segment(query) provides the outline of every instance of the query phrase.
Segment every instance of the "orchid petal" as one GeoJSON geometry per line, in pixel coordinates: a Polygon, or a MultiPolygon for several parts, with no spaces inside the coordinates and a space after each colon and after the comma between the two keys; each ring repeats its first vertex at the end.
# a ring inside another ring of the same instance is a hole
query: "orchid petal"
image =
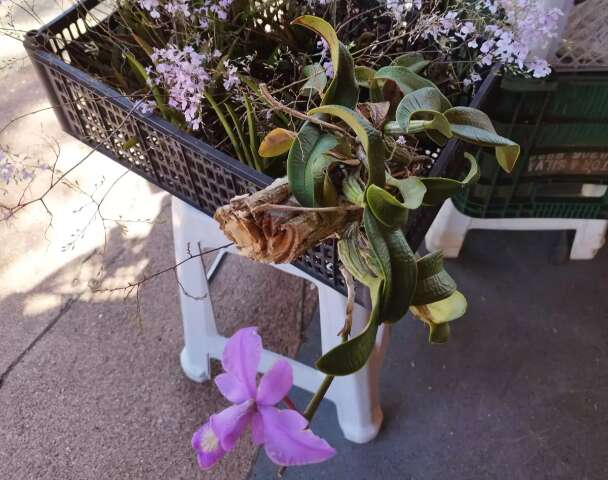
{"type": "Polygon", "coordinates": [[[334,456],[336,452],[325,440],[317,436],[308,428],[306,419],[300,414],[293,410],[279,410],[273,407],[260,406],[259,409],[263,422],[265,442],[265,450],[268,456],[275,464],[285,466],[303,465],[323,462],[334,456]]]}
{"type": "Polygon", "coordinates": [[[224,373],[217,376],[215,380],[216,385],[224,397],[232,403],[239,404],[244,402],[250,399],[246,386],[236,378],[236,376],[230,373],[224,373]]]}
{"type": "Polygon", "coordinates": [[[256,394],[256,374],[262,351],[262,342],[255,327],[249,327],[238,330],[227,342],[222,357],[222,364],[225,371],[231,374],[244,385],[248,393],[250,399],[254,399],[256,394]]]}
{"type": "Polygon", "coordinates": [[[217,414],[211,416],[210,421],[211,426],[214,432],[217,436],[223,449],[229,451],[233,449],[238,439],[247,427],[254,411],[254,404],[251,400],[240,404],[231,406],[222,411],[217,414]]]}
{"type": "Polygon", "coordinates": [[[260,413],[257,412],[253,414],[252,419],[251,425],[252,429],[252,438],[253,442],[257,445],[262,445],[264,442],[264,430],[263,419],[260,413]]]}
{"type": "Polygon", "coordinates": [[[257,394],[256,400],[259,405],[270,406],[275,405],[283,399],[289,392],[293,384],[293,375],[291,365],[284,359],[279,359],[261,379],[257,394]]]}
{"type": "Polygon", "coordinates": [[[224,457],[226,453],[220,444],[219,440],[215,434],[211,427],[210,422],[207,422],[195,432],[192,438],[192,446],[196,452],[198,463],[201,469],[208,469],[224,457]]]}

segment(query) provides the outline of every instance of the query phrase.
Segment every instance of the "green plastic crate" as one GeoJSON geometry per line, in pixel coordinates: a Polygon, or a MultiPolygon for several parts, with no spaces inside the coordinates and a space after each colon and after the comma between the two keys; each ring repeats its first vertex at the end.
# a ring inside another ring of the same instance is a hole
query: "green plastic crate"
{"type": "Polygon", "coordinates": [[[481,171],[481,178],[478,184],[454,198],[455,205],[465,215],[480,218],[569,218],[608,219],[608,73],[560,73],[545,81],[500,79],[496,82],[486,104],[482,108],[495,121],[498,132],[521,144],[522,153],[514,171],[509,175],[498,168],[492,153],[484,149],[477,153],[481,171]]]}

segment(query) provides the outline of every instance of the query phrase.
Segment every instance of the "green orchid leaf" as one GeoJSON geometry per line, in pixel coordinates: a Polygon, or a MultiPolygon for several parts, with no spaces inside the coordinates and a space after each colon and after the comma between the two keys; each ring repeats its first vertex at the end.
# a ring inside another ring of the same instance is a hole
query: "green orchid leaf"
{"type": "Polygon", "coordinates": [[[342,183],[342,192],[344,196],[347,200],[355,205],[363,206],[365,198],[364,197],[364,191],[362,187],[362,181],[359,176],[359,172],[358,171],[352,172],[346,175],[342,183]]]}
{"type": "MultiPolygon", "coordinates": [[[[450,127],[449,136],[445,134],[447,132],[446,128],[445,117],[442,118],[442,119],[432,125],[432,127],[425,130],[426,135],[432,142],[441,147],[445,146],[449,140],[449,139],[453,137],[450,127]],[[438,125],[444,128],[443,133],[439,129],[435,128],[438,125]]],[[[447,123],[447,127],[449,128],[449,123],[447,123]]]]}
{"type": "Polygon", "coordinates": [[[399,66],[406,67],[415,73],[419,73],[425,69],[431,62],[429,60],[425,60],[422,54],[414,52],[410,52],[402,55],[394,59],[392,63],[393,66],[399,66]]]}
{"type": "Polygon", "coordinates": [[[370,82],[374,80],[376,74],[376,70],[366,66],[355,66],[355,69],[354,69],[356,81],[359,86],[365,88],[370,88],[370,82]]]}
{"type": "Polygon", "coordinates": [[[425,305],[412,306],[410,309],[413,315],[425,323],[429,326],[429,341],[432,343],[446,343],[450,335],[449,322],[453,321],[461,317],[466,313],[467,307],[467,303],[466,299],[462,293],[456,290],[448,297],[439,301],[425,305]]]}
{"type": "Polygon", "coordinates": [[[418,177],[412,176],[402,179],[397,179],[387,174],[387,184],[398,189],[403,199],[403,205],[408,209],[413,210],[418,208],[422,205],[427,189],[424,183],[418,177]]]}
{"type": "Polygon", "coordinates": [[[298,134],[292,131],[281,128],[275,128],[266,135],[259,146],[258,152],[261,157],[268,158],[279,156],[289,151],[298,134]]]}
{"type": "Polygon", "coordinates": [[[385,183],[385,172],[384,165],[386,152],[383,139],[381,133],[372,126],[372,124],[359,113],[351,109],[338,105],[325,105],[311,110],[307,113],[310,115],[325,114],[336,116],[346,123],[356,134],[366,153],[368,164],[368,185],[374,184],[382,187],[385,183]]]}
{"type": "Polygon", "coordinates": [[[419,111],[414,114],[415,117],[427,117],[428,124],[425,128],[425,133],[431,137],[434,142],[440,145],[444,145],[447,140],[453,136],[450,123],[442,113],[429,111],[419,111]],[[432,136],[433,133],[437,133],[441,135],[438,140],[432,136]],[[444,142],[443,138],[447,139],[444,142]]]}
{"type": "Polygon", "coordinates": [[[317,93],[322,96],[327,84],[327,78],[325,70],[320,64],[317,63],[305,66],[303,69],[303,75],[306,80],[300,91],[304,94],[311,96],[317,93]]]}
{"type": "Polygon", "coordinates": [[[334,206],[337,201],[337,194],[327,175],[329,167],[336,161],[333,157],[326,153],[338,145],[338,140],[333,134],[323,134],[315,145],[311,152],[305,167],[304,186],[307,195],[312,194],[312,205],[316,207],[325,207],[334,206]]]}
{"type": "Polygon", "coordinates": [[[378,328],[381,322],[379,314],[381,305],[380,293],[383,289],[384,279],[370,267],[369,262],[361,255],[362,249],[358,242],[359,229],[358,225],[353,225],[346,233],[343,239],[338,242],[338,248],[340,259],[351,274],[359,281],[369,287],[372,304],[372,309],[368,323],[361,333],[348,341],[337,346],[321,357],[316,363],[316,367],[324,373],[334,375],[349,375],[361,369],[366,363],[374,348],[378,328]]]}
{"type": "Polygon", "coordinates": [[[365,230],[373,255],[373,259],[378,266],[380,275],[385,280],[380,295],[382,306],[380,317],[382,322],[394,323],[400,320],[407,312],[416,289],[417,273],[417,266],[415,256],[408,244],[401,228],[387,228],[376,218],[370,208],[365,208],[363,217],[365,230]]]}
{"type": "MultiPolygon", "coordinates": [[[[323,179],[322,187],[320,190],[319,194],[316,194],[315,199],[315,203],[322,207],[330,207],[337,206],[339,199],[339,195],[330,177],[329,168],[331,168],[331,164],[330,164],[324,174],[323,179]]],[[[327,213],[324,215],[331,216],[336,215],[336,213],[327,213]]]]}
{"type": "Polygon", "coordinates": [[[444,268],[443,263],[443,255],[441,251],[437,251],[420,258],[417,262],[418,273],[416,291],[412,300],[412,305],[424,305],[433,303],[444,299],[453,294],[457,287],[456,283],[444,268]]]}
{"type": "MultiPolygon", "coordinates": [[[[403,98],[397,108],[396,115],[396,120],[403,129],[407,131],[409,128],[410,119],[419,112],[424,112],[433,115],[433,114],[440,115],[445,119],[441,114],[452,107],[449,101],[438,89],[432,87],[425,87],[407,94],[403,98]]],[[[445,120],[449,132],[449,123],[445,120]]]]}
{"type": "Polygon", "coordinates": [[[437,324],[445,323],[453,321],[461,317],[466,313],[467,307],[467,301],[465,296],[460,291],[456,290],[447,298],[427,305],[427,307],[430,311],[433,322],[437,324]]]}
{"type": "Polygon", "coordinates": [[[323,190],[325,171],[334,159],[325,154],[338,145],[337,138],[330,134],[323,134],[317,126],[308,122],[304,124],[290,148],[287,163],[287,169],[289,184],[293,194],[302,206],[309,207],[322,206],[323,190]]]}
{"type": "Polygon", "coordinates": [[[429,343],[436,344],[444,344],[448,342],[451,331],[449,323],[443,323],[439,324],[429,324],[429,343]]]}
{"type": "MultiPolygon", "coordinates": [[[[349,375],[359,370],[364,367],[373,351],[379,326],[379,306],[376,299],[376,306],[372,309],[368,323],[365,328],[361,333],[349,340],[335,347],[320,358],[316,363],[316,368],[325,374],[339,376],[349,375]]],[[[372,291],[372,302],[378,293],[372,291]]]]}
{"type": "Polygon", "coordinates": [[[403,98],[397,109],[397,120],[403,128],[407,128],[407,123],[413,114],[420,111],[429,111],[442,113],[453,107],[450,102],[440,91],[433,87],[425,87],[407,94],[403,98]]]}
{"type": "Polygon", "coordinates": [[[319,370],[332,375],[347,375],[355,372],[364,366],[373,350],[379,325],[383,322],[395,322],[401,319],[406,313],[416,288],[417,268],[415,257],[409,246],[401,229],[387,229],[374,216],[370,209],[366,208],[364,212],[364,225],[372,253],[371,264],[361,254],[361,250],[352,231],[338,245],[340,257],[346,267],[354,277],[369,287],[372,303],[372,309],[368,323],[363,331],[355,337],[331,350],[317,361],[316,365],[319,370]]]}
{"type": "Polygon", "coordinates": [[[452,106],[447,99],[439,90],[433,87],[425,87],[406,94],[399,104],[396,111],[396,119],[400,127],[406,131],[413,133],[424,131],[434,143],[443,146],[452,135],[451,127],[449,122],[442,112],[447,110],[452,106]]]}
{"type": "Polygon", "coordinates": [[[384,97],[382,91],[379,81],[375,79],[376,73],[374,69],[364,66],[355,66],[355,75],[357,84],[361,87],[370,89],[370,98],[371,102],[380,102],[384,101],[384,97]]]}
{"type": "Polygon", "coordinates": [[[510,172],[512,171],[520,153],[520,146],[511,140],[497,134],[489,117],[483,111],[468,107],[455,107],[446,111],[445,115],[450,123],[453,134],[459,138],[474,144],[491,147],[495,147],[496,156],[499,164],[505,171],[510,172]]]}
{"type": "Polygon", "coordinates": [[[324,94],[322,105],[334,104],[354,109],[357,103],[359,90],[355,79],[354,64],[352,57],[346,47],[340,42],[334,29],[329,23],[321,18],[309,15],[305,15],[295,19],[292,24],[303,26],[315,32],[322,37],[327,43],[329,47],[332,64],[334,72],[334,76],[324,94]]]}
{"type": "Polygon", "coordinates": [[[404,95],[406,95],[412,92],[426,87],[433,88],[437,88],[433,82],[415,73],[407,67],[399,66],[388,66],[379,69],[376,75],[376,79],[392,80],[396,84],[404,95]]]}
{"type": "Polygon", "coordinates": [[[305,207],[314,207],[314,194],[313,190],[309,189],[306,180],[306,167],[312,153],[323,135],[321,131],[314,123],[306,122],[302,126],[290,148],[287,160],[287,173],[289,185],[293,194],[300,204],[305,207]]]}
{"type": "Polygon", "coordinates": [[[359,228],[358,224],[354,224],[338,242],[338,249],[339,257],[345,267],[353,276],[357,280],[368,287],[371,288],[378,283],[383,280],[380,276],[378,271],[373,268],[362,254],[363,249],[358,241],[359,232],[359,228]]]}
{"type": "Polygon", "coordinates": [[[389,228],[394,228],[405,225],[408,215],[408,209],[396,198],[391,194],[385,190],[375,185],[370,185],[366,191],[366,202],[373,214],[383,225],[389,228]]]}
{"type": "Polygon", "coordinates": [[[424,205],[434,205],[442,202],[459,192],[464,190],[478,181],[480,174],[479,168],[476,159],[468,153],[464,153],[465,157],[469,162],[470,166],[469,171],[465,178],[461,181],[453,179],[440,177],[421,177],[420,179],[424,184],[427,190],[424,200],[424,205]]]}

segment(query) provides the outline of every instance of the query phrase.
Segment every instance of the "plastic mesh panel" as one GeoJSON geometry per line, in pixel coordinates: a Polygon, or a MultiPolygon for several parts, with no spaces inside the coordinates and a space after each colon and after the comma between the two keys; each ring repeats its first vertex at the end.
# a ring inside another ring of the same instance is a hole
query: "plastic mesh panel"
{"type": "Polygon", "coordinates": [[[597,71],[608,70],[608,0],[584,0],[573,7],[568,19],[567,26],[560,46],[554,58],[551,62],[555,69],[563,71],[574,70],[593,70],[597,71]]]}
{"type": "MultiPolygon", "coordinates": [[[[64,130],[165,190],[208,214],[213,214],[217,208],[228,203],[234,196],[257,191],[270,183],[271,179],[238,162],[210,146],[175,128],[155,116],[147,117],[135,112],[133,103],[121,97],[119,93],[98,82],[87,74],[71,66],[70,43],[77,39],[78,48],[92,44],[91,37],[99,26],[112,12],[106,7],[97,14],[90,13],[100,2],[93,0],[83,0],[40,31],[30,33],[24,44],[42,80],[64,130]]],[[[307,273],[339,291],[345,292],[344,280],[340,274],[336,243],[331,239],[308,251],[294,264],[307,273]]],[[[430,208],[413,214],[407,232],[412,247],[416,249],[436,214],[437,209],[430,208]]],[[[442,175],[453,158],[453,151],[445,151],[436,162],[430,175],[442,175]]],[[[268,21],[277,19],[268,17],[268,21]]]]}

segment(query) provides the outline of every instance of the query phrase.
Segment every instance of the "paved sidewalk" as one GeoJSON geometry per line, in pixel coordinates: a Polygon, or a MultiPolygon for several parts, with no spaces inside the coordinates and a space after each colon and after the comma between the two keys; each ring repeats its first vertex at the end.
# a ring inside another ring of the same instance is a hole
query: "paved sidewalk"
{"type": "MultiPolygon", "coordinates": [[[[339,451],[334,459],[318,466],[288,469],[284,480],[334,479],[339,480],[605,480],[608,476],[608,317],[608,249],[604,248],[595,260],[552,265],[550,257],[559,234],[554,232],[508,232],[474,231],[469,234],[460,258],[446,263],[470,303],[467,316],[455,322],[448,345],[428,345],[426,328],[410,317],[393,327],[381,381],[381,396],[386,421],[377,439],[368,445],[356,445],[342,438],[333,406],[324,402],[312,427],[339,451]]],[[[298,358],[306,362],[318,357],[317,322],[312,322],[298,358]]],[[[277,469],[261,453],[248,480],[268,480],[277,469]]],[[[293,397],[300,408],[311,397],[301,390],[293,397]]]]}
{"type": "MultiPolygon", "coordinates": [[[[148,282],[142,290],[140,319],[133,299],[125,301],[123,293],[92,294],[90,286],[118,287],[136,280],[143,272],[152,273],[174,264],[169,196],[101,155],[94,154],[70,176],[71,186],[59,188],[45,199],[52,219],[41,203],[33,204],[9,222],[0,223],[0,480],[194,479],[199,478],[237,480],[246,476],[255,452],[249,443],[241,443],[235,452],[211,473],[200,473],[190,446],[191,433],[224,402],[211,383],[200,385],[188,381],[181,372],[178,356],[183,343],[175,277],[170,273],[148,282]],[[116,181],[100,210],[107,220],[104,226],[96,214],[96,205],[79,190],[92,193],[98,202],[116,181]]],[[[313,294],[303,280],[230,256],[214,279],[212,289],[221,330],[228,335],[241,325],[258,324],[268,346],[280,352],[293,355],[300,340],[301,322],[312,315],[310,305],[303,309],[303,299],[313,294]]],[[[60,149],[58,168],[64,171],[90,152],[88,148],[60,131],[30,62],[23,59],[0,73],[0,129],[11,119],[29,113],[0,134],[0,148],[20,154],[29,163],[54,163],[54,149],[60,149]]],[[[0,36],[0,62],[25,56],[20,44],[0,36]]],[[[17,201],[23,187],[12,184],[5,190],[0,188],[0,202],[10,205],[17,201]]],[[[45,19],[50,19],[64,2],[38,1],[45,19]]],[[[32,186],[32,198],[46,190],[48,173],[41,173],[32,186]]],[[[18,24],[25,30],[34,26],[26,17],[18,24]]]]}

